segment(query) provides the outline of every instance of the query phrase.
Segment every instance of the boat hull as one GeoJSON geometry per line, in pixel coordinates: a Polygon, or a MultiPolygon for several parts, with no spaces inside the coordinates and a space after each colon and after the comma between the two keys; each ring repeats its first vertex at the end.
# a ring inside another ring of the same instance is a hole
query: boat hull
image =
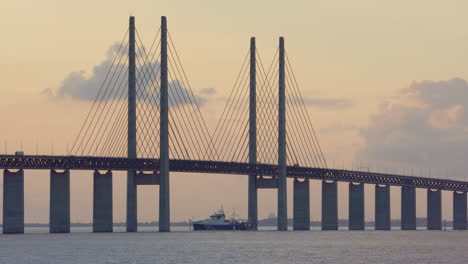
{"type": "Polygon", "coordinates": [[[193,228],[195,231],[208,230],[247,230],[247,226],[243,224],[229,224],[223,225],[197,224],[193,224],[193,228]]]}

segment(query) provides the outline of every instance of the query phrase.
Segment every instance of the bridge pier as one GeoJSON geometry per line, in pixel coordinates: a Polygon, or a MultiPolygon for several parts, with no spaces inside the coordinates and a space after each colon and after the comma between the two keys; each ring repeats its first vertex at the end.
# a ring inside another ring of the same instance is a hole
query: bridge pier
{"type": "Polygon", "coordinates": [[[338,200],[337,193],[337,182],[335,181],[329,183],[324,180],[322,182],[322,230],[338,230],[338,209],[337,198],[338,200]]]}
{"type": "Polygon", "coordinates": [[[355,184],[351,182],[349,184],[349,230],[365,230],[365,222],[364,193],[364,183],[355,184]]]}
{"type": "Polygon", "coordinates": [[[50,180],[50,214],[49,233],[70,233],[70,171],[66,170],[61,173],[51,169],[50,180]]]}
{"type": "Polygon", "coordinates": [[[401,193],[401,230],[416,230],[416,203],[415,186],[402,186],[401,193]]]}
{"type": "Polygon", "coordinates": [[[391,230],[390,204],[390,186],[387,185],[383,186],[375,185],[375,230],[391,230]]]}
{"type": "Polygon", "coordinates": [[[252,230],[257,230],[258,228],[258,192],[256,184],[257,180],[257,176],[255,175],[249,175],[248,182],[248,217],[249,229],[252,230]]]}
{"type": "Polygon", "coordinates": [[[24,170],[19,170],[16,172],[12,172],[6,169],[4,170],[3,195],[3,233],[5,234],[24,233],[24,170]]]}
{"type": "Polygon", "coordinates": [[[294,194],[293,207],[293,230],[310,230],[310,196],[309,179],[304,179],[303,181],[299,181],[296,177],[294,180],[294,191],[293,196],[294,194]]]}
{"type": "Polygon", "coordinates": [[[427,192],[427,229],[430,230],[441,230],[442,228],[442,209],[441,194],[441,190],[434,190],[428,189],[427,192]]]}
{"type": "Polygon", "coordinates": [[[135,180],[135,176],[136,172],[134,170],[130,170],[128,171],[127,172],[127,200],[126,223],[126,232],[137,232],[137,190],[135,180]]]}
{"type": "Polygon", "coordinates": [[[157,172],[147,173],[142,172],[138,172],[135,179],[136,185],[160,185],[160,176],[157,172]]]}
{"type": "Polygon", "coordinates": [[[454,191],[453,194],[453,229],[456,230],[467,230],[467,193],[465,192],[460,192],[454,191]]]}
{"type": "Polygon", "coordinates": [[[96,170],[93,175],[93,232],[113,232],[113,181],[112,172],[108,171],[103,174],[96,170]]]}

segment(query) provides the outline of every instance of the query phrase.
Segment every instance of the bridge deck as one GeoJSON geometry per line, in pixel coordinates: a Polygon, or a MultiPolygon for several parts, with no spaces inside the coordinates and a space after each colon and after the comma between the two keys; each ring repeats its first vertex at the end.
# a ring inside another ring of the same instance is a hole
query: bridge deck
{"type": "MultiPolygon", "coordinates": [[[[135,159],[108,157],[64,156],[26,156],[0,155],[0,169],[53,169],[62,170],[66,169],[73,170],[103,170],[124,171],[128,170],[147,171],[159,171],[159,159],[135,159]]],[[[468,182],[445,179],[440,179],[408,176],[347,170],[305,167],[287,166],[287,177],[292,178],[319,179],[324,180],[334,180],[348,182],[359,182],[371,184],[376,184],[398,186],[414,186],[418,188],[436,189],[468,192],[468,182]]],[[[247,163],[225,162],[220,161],[178,160],[170,160],[170,171],[177,172],[207,173],[226,174],[256,174],[260,176],[271,176],[276,177],[278,170],[277,165],[267,164],[256,164],[254,167],[247,163]]]]}

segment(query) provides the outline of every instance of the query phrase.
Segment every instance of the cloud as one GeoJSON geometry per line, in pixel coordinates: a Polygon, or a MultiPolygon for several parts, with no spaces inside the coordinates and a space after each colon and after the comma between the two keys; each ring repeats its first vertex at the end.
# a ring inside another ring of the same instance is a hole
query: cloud
{"type": "MultiPolygon", "coordinates": [[[[93,67],[89,75],[84,71],[77,71],[69,73],[60,84],[57,89],[45,89],[42,94],[53,99],[70,98],[75,100],[90,101],[94,101],[98,95],[100,101],[117,100],[120,98],[126,98],[127,77],[126,76],[127,69],[126,58],[127,51],[119,48],[119,44],[114,44],[108,49],[105,59],[97,65],[93,67]],[[104,84],[105,89],[99,93],[100,87],[104,84]],[[115,56],[122,54],[124,56],[118,56],[114,62],[115,56]]],[[[154,89],[154,82],[159,79],[159,62],[147,62],[149,59],[142,54],[137,54],[137,67],[136,71],[137,79],[137,96],[143,100],[151,102],[150,98],[157,98],[158,91],[154,89]]],[[[169,81],[169,99],[171,107],[178,107],[183,105],[197,103],[201,106],[207,100],[199,95],[192,95],[190,91],[178,80],[169,81]]],[[[202,88],[201,94],[207,94],[202,88]]]]}
{"type": "Polygon", "coordinates": [[[200,88],[200,93],[203,94],[209,95],[213,95],[217,93],[216,89],[212,88],[202,88],[201,90],[200,88]]]}
{"type": "Polygon", "coordinates": [[[326,134],[331,133],[341,133],[345,131],[347,132],[352,131],[359,131],[360,128],[354,124],[342,122],[336,122],[338,123],[334,123],[326,127],[320,128],[319,127],[319,132],[322,133],[326,134]]]}
{"type": "Polygon", "coordinates": [[[412,82],[409,86],[401,90],[394,102],[385,102],[380,105],[377,113],[370,117],[368,127],[360,131],[366,142],[366,146],[358,153],[359,158],[371,162],[389,162],[395,164],[425,167],[455,168],[462,169],[468,168],[466,160],[468,156],[468,83],[460,77],[448,80],[412,82]]]}
{"type": "Polygon", "coordinates": [[[344,109],[352,107],[353,104],[351,100],[340,98],[312,98],[314,99],[308,98],[304,98],[303,100],[305,104],[310,106],[315,107],[330,109],[336,110],[340,109],[344,109]]]}

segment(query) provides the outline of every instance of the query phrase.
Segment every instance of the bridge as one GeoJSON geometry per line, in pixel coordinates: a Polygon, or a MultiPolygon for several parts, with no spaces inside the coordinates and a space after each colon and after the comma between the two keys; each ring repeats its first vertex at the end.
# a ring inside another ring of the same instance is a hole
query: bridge
{"type": "Polygon", "coordinates": [[[293,230],[310,230],[310,203],[309,180],[322,180],[322,230],[338,230],[338,203],[337,182],[349,182],[349,230],[364,230],[364,184],[375,184],[375,230],[390,230],[390,186],[401,186],[401,229],[416,230],[416,188],[427,188],[427,230],[442,230],[442,191],[453,191],[453,228],[459,230],[467,230],[467,200],[468,182],[460,181],[328,168],[316,134],[309,117],[285,49],[284,38],[280,37],[278,49],[269,68],[264,67],[256,47],[255,38],[251,38],[249,50],[214,133],[210,133],[199,109],[200,99],[194,95],[167,27],[166,17],[162,17],[161,26],[150,48],[144,46],[135,25],[135,17],[130,17],[129,26],[92,106],[72,147],[71,155],[61,156],[15,155],[0,155],[0,168],[4,169],[3,233],[24,233],[24,170],[50,170],[50,233],[70,233],[70,170],[94,170],[93,199],[93,232],[112,232],[112,171],[127,171],[127,201],[126,232],[137,232],[137,185],[160,185],[159,232],[170,232],[170,201],[169,196],[170,172],[203,173],[248,175],[248,222],[252,230],[257,230],[258,212],[257,194],[260,189],[278,189],[278,230],[287,230],[287,213],[286,178],[294,178],[293,230]]]}

